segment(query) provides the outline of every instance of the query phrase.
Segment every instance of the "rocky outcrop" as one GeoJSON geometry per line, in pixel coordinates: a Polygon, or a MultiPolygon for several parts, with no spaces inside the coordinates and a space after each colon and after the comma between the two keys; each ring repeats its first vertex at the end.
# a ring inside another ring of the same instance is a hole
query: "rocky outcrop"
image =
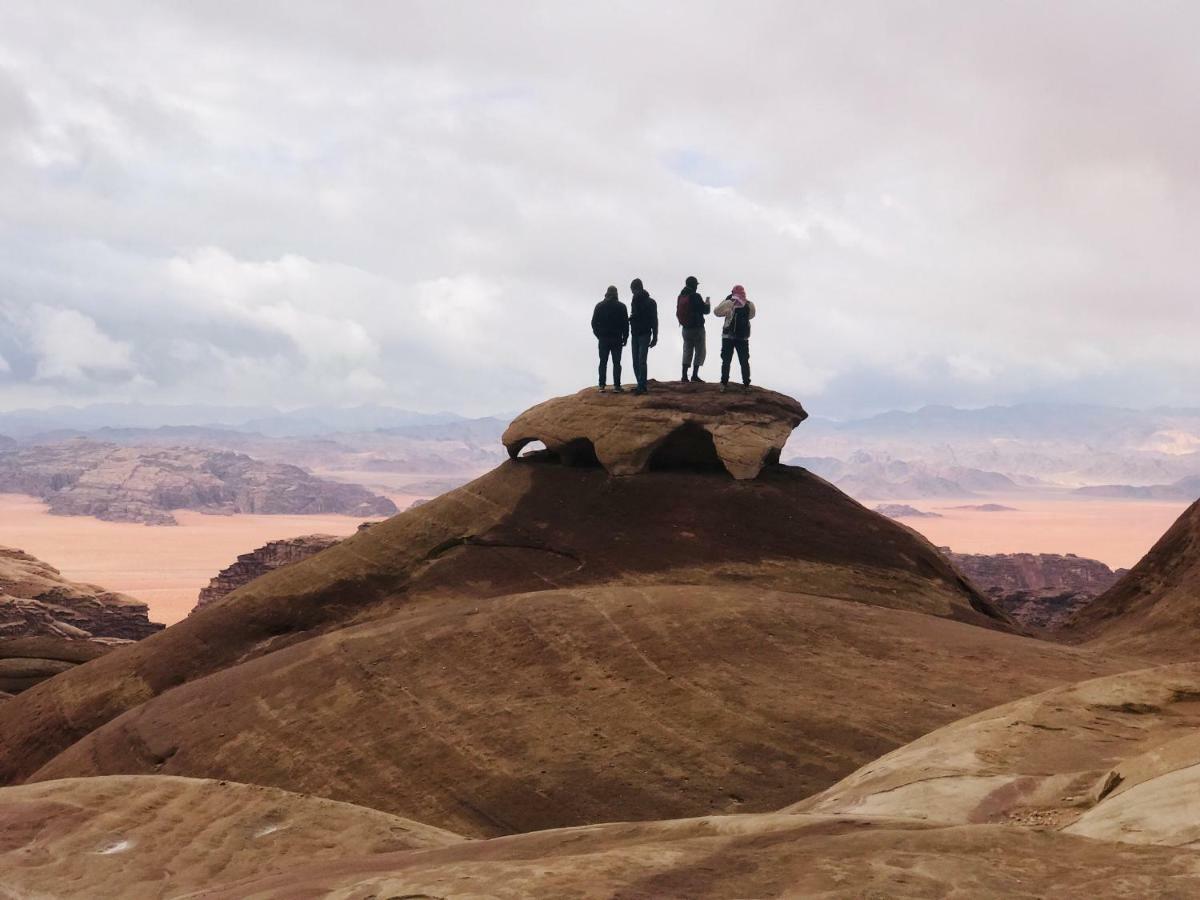
{"type": "Polygon", "coordinates": [[[66,639],[49,636],[27,636],[14,638],[0,638],[0,693],[17,694],[49,678],[103,655],[125,641],[114,639],[102,640],[66,639]]]}
{"type": "Polygon", "coordinates": [[[528,444],[539,441],[567,465],[600,464],[612,475],[635,475],[651,469],[684,468],[724,468],[738,480],[755,479],[766,464],[779,461],[780,452],[794,428],[808,417],[801,404],[789,397],[759,388],[722,394],[714,384],[653,383],[646,395],[597,393],[593,388],[545,402],[518,416],[501,438],[511,457],[516,458],[528,444]]]}
{"type": "Polygon", "coordinates": [[[875,507],[874,511],[893,519],[910,518],[941,518],[940,514],[921,510],[906,504],[882,504],[875,507]]]}
{"type": "Polygon", "coordinates": [[[249,553],[240,555],[234,563],[218,573],[200,593],[195,609],[199,609],[220,599],[268,572],[299,562],[340,542],[340,537],[321,534],[310,535],[270,542],[249,553]]]}
{"type": "Polygon", "coordinates": [[[398,511],[393,502],[358,485],[327,481],[297,466],[259,461],[241,453],[190,448],[148,448],[124,447],[85,440],[75,440],[60,444],[33,447],[0,453],[0,491],[29,494],[46,500],[53,514],[94,516],[107,521],[128,521],[159,525],[176,524],[171,510],[188,509],[214,514],[310,514],[335,513],[366,517],[393,515],[398,511]]]}
{"type": "Polygon", "coordinates": [[[1028,627],[1043,629],[1060,628],[1079,611],[1115,584],[1125,570],[1114,571],[1100,561],[1069,555],[1019,553],[1013,554],[958,554],[942,548],[954,564],[987,596],[1016,621],[1028,627]]]}
{"type": "Polygon", "coordinates": [[[139,640],[165,627],[149,621],[147,605],[133,598],[92,585],[73,582],[66,579],[55,568],[20,550],[0,546],[0,637],[49,637],[67,640],[110,639],[139,640]]]}

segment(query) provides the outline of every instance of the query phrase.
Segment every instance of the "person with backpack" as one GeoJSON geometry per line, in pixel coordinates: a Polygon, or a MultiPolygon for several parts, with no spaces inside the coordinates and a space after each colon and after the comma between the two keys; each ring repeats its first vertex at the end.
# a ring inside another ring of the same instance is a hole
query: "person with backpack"
{"type": "Polygon", "coordinates": [[[756,314],[755,304],[747,299],[744,287],[740,285],[735,285],[725,300],[717,306],[714,315],[726,319],[722,331],[721,360],[721,391],[726,392],[728,388],[732,358],[735,352],[738,356],[744,388],[748,389],[750,385],[749,342],[751,329],[750,322],[756,314]]]}
{"type": "Polygon", "coordinates": [[[630,306],[629,327],[632,343],[632,352],[634,372],[637,384],[634,394],[647,394],[647,379],[648,349],[657,345],[659,322],[656,302],[645,289],[640,278],[635,278],[630,284],[632,295],[630,306]]]}
{"type": "Polygon", "coordinates": [[[688,370],[691,366],[690,382],[701,382],[697,372],[706,359],[705,317],[711,310],[710,298],[702,297],[698,291],[698,280],[693,276],[689,276],[677,300],[677,318],[682,328],[683,346],[682,376],[680,381],[689,382],[688,370]]]}
{"type": "Polygon", "coordinates": [[[630,330],[628,313],[624,304],[619,301],[616,286],[609,286],[602,301],[596,305],[592,319],[592,330],[598,341],[599,357],[599,390],[604,393],[607,389],[607,375],[608,361],[611,356],[614,389],[614,393],[622,393],[621,378],[621,362],[622,350],[627,342],[630,330]]]}

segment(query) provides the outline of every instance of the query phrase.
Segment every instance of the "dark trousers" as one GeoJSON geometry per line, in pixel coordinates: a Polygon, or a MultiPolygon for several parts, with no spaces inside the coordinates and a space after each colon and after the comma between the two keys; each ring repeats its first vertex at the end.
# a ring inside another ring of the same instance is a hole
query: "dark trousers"
{"type": "Polygon", "coordinates": [[[632,362],[637,386],[642,389],[646,389],[647,381],[648,352],[651,339],[651,333],[631,335],[632,349],[632,362]]]}
{"type": "Polygon", "coordinates": [[[721,350],[721,382],[726,385],[729,381],[732,358],[736,349],[741,371],[743,385],[750,385],[749,342],[746,338],[735,339],[731,338],[723,338],[721,350]]]}
{"type": "Polygon", "coordinates": [[[599,360],[599,386],[603,387],[607,385],[607,376],[608,360],[611,355],[612,362],[613,384],[619,387],[621,382],[621,361],[623,342],[621,338],[602,338],[598,340],[599,360]]]}

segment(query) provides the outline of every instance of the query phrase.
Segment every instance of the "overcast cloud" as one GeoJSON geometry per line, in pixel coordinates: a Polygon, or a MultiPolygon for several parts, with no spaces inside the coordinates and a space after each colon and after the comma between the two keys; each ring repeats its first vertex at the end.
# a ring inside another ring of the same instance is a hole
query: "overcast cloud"
{"type": "Polygon", "coordinates": [[[684,276],[695,273],[715,300],[740,281],[760,306],[753,347],[756,381],[796,394],[817,413],[836,416],[934,402],[974,405],[1032,400],[1200,405],[1196,286],[1200,169],[1200,6],[1190,2],[584,3],[540,2],[12,2],[0,4],[0,408],[121,400],[295,405],[378,403],[475,413],[513,409],[593,382],[594,347],[587,322],[606,285],[641,276],[659,301],[665,336],[651,356],[652,375],[675,377],[680,344],[672,307],[684,276]]]}

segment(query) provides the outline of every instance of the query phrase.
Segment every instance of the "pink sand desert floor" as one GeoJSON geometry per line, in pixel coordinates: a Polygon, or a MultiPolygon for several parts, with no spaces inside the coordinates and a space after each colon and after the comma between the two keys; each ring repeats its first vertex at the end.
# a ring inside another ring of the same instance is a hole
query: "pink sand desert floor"
{"type": "Polygon", "coordinates": [[[1134,566],[1190,504],[1183,502],[1066,499],[1062,498],[1018,499],[1010,496],[951,500],[942,498],[898,501],[923,511],[938,513],[942,518],[905,518],[900,520],[938,545],[963,553],[1070,553],[1099,560],[1116,569],[1134,566]],[[991,503],[1014,507],[1016,511],[992,512],[953,509],[962,505],[981,505],[991,503]]]}
{"type": "MultiPolygon", "coordinates": [[[[41,501],[22,495],[0,494],[0,545],[19,547],[60,569],[66,577],[126,593],[149,603],[152,619],[169,624],[183,618],[193,606],[199,589],[239,555],[268,541],[311,533],[352,534],[360,523],[357,518],[334,515],[302,516],[209,516],[187,511],[177,511],[178,527],[156,527],[50,515],[41,501]]],[[[1072,553],[1101,560],[1115,568],[1132,566],[1185,510],[1187,503],[1098,500],[985,498],[975,497],[961,500],[927,499],[904,501],[921,510],[939,513],[943,518],[901,520],[937,544],[961,552],[1027,552],[1072,553]],[[1016,507],[1014,512],[983,512],[950,508],[959,505],[990,502],[1016,507]]],[[[403,508],[413,498],[394,494],[393,499],[403,508]]]]}
{"type": "Polygon", "coordinates": [[[0,494],[0,545],[20,548],[52,565],[70,579],[95,584],[136,597],[149,604],[151,620],[171,624],[186,616],[194,605],[199,591],[217,572],[234,561],[237,556],[272,540],[314,533],[348,535],[356,532],[360,518],[338,515],[291,516],[254,515],[212,516],[184,510],[175,512],[179,525],[154,527],[137,524],[104,522],[90,517],[53,516],[39,500],[24,495],[0,494]]]}

